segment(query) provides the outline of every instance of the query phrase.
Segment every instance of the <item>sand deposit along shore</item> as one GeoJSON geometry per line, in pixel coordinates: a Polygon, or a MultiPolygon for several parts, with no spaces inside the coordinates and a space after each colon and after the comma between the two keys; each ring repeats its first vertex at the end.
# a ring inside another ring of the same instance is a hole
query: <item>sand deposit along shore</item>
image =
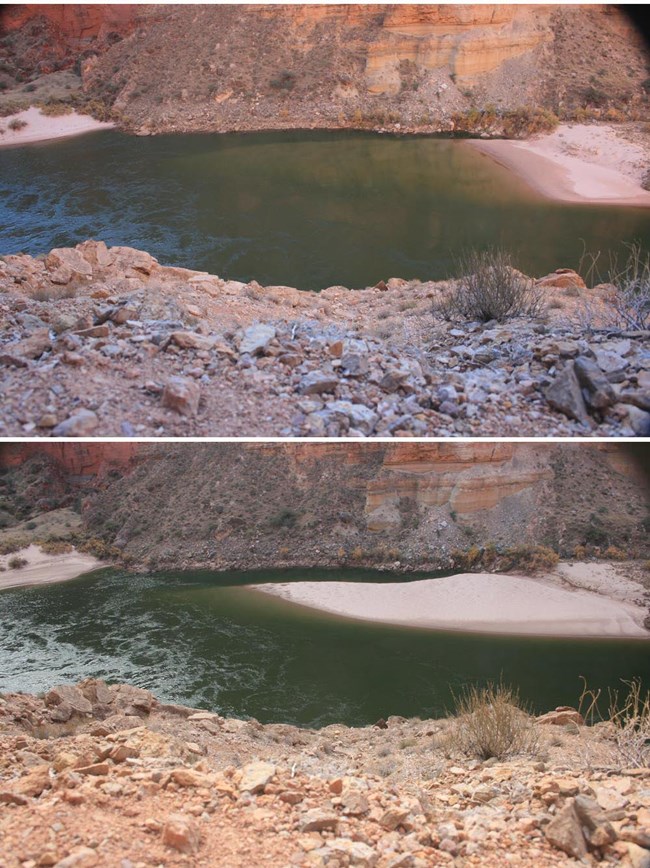
{"type": "Polygon", "coordinates": [[[16,554],[0,556],[0,565],[5,571],[0,573],[0,591],[11,588],[47,584],[70,580],[108,565],[94,557],[80,553],[74,550],[68,553],[53,555],[43,553],[37,545],[32,544],[16,554]],[[24,559],[27,563],[18,568],[11,568],[11,562],[13,558],[24,559]]]}
{"type": "Polygon", "coordinates": [[[507,140],[470,140],[469,144],[518,175],[535,190],[548,198],[564,202],[645,207],[650,207],[650,193],[641,186],[648,164],[648,148],[639,141],[631,141],[621,130],[609,125],[581,124],[563,124],[552,133],[521,141],[507,140]]]}
{"type": "Polygon", "coordinates": [[[0,128],[3,132],[0,136],[0,147],[5,146],[30,144],[65,138],[99,130],[105,130],[114,128],[113,123],[99,121],[89,115],[79,114],[73,111],[58,116],[44,115],[38,107],[33,106],[10,117],[0,119],[0,128]]]}
{"type": "Polygon", "coordinates": [[[350,582],[295,582],[251,586],[253,591],[279,596],[292,603],[349,618],[420,628],[474,632],[550,636],[650,638],[650,633],[642,626],[647,611],[639,604],[616,599],[618,580],[613,566],[609,565],[608,597],[585,588],[598,586],[590,580],[591,564],[582,564],[570,571],[571,585],[561,573],[539,579],[513,575],[499,575],[487,573],[461,574],[447,577],[390,583],[350,582]]]}

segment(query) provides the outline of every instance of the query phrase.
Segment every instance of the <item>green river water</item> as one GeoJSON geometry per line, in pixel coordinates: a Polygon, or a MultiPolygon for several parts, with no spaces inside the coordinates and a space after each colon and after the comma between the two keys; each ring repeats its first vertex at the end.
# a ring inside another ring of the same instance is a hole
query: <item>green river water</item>
{"type": "Polygon", "coordinates": [[[60,682],[73,682],[87,675],[126,681],[152,690],[159,698],[212,709],[231,716],[252,716],[264,722],[288,722],[305,725],[322,725],[333,722],[361,725],[395,713],[407,716],[440,716],[452,707],[450,688],[457,690],[465,682],[501,678],[520,687],[522,695],[541,711],[562,704],[575,704],[582,688],[578,677],[584,675],[592,686],[616,686],[620,679],[638,675],[650,681],[649,645],[644,641],[544,639],[415,630],[332,617],[250,591],[242,585],[270,581],[312,580],[391,581],[391,574],[358,569],[329,571],[313,569],[240,573],[170,573],[136,576],[108,569],[65,583],[0,592],[0,691],[19,690],[38,692],[60,682]]]}
{"type": "Polygon", "coordinates": [[[167,135],[139,139],[110,130],[54,142],[0,150],[0,253],[44,252],[55,246],[72,245],[90,237],[147,250],[165,264],[182,265],[230,278],[316,290],[338,283],[356,289],[390,277],[442,279],[454,271],[454,260],[465,248],[500,245],[512,253],[516,266],[538,276],[561,266],[578,267],[583,249],[606,252],[634,239],[650,247],[650,209],[556,204],[535,195],[509,172],[461,141],[440,138],[384,136],[354,132],[275,132],[217,135],[167,135]]]}

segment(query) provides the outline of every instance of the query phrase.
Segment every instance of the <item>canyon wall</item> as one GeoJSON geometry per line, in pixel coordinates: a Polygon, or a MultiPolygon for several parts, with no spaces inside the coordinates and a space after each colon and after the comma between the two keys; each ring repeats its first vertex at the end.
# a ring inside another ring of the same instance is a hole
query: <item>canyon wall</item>
{"type": "Polygon", "coordinates": [[[612,108],[635,117],[646,106],[647,52],[640,35],[620,7],[602,5],[514,4],[168,5],[34,5],[5,6],[0,16],[0,30],[18,42],[0,49],[5,72],[16,65],[22,82],[41,71],[65,66],[82,70],[84,90],[90,99],[110,107],[121,125],[144,134],[164,131],[273,129],[344,126],[454,130],[468,112],[489,107],[494,112],[545,106],[557,111],[585,107],[598,96],[595,112],[612,108]],[[58,67],[51,60],[58,53],[58,67]]]}
{"type": "Polygon", "coordinates": [[[4,444],[0,449],[0,466],[8,475],[21,472],[33,492],[38,492],[38,478],[62,477],[68,501],[76,489],[83,491],[83,516],[88,532],[118,546],[132,562],[152,568],[208,567],[213,569],[267,565],[333,565],[339,563],[383,563],[398,560],[403,564],[448,567],[454,552],[490,542],[505,547],[527,543],[544,544],[570,555],[576,545],[595,540],[633,548],[647,546],[648,484],[638,448],[614,444],[467,443],[211,443],[124,443],[4,444]]]}

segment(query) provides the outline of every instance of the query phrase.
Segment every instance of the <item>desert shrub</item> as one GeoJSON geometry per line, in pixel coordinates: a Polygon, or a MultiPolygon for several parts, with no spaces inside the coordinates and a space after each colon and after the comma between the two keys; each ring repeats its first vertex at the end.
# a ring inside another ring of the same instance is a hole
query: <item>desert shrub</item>
{"type": "Polygon", "coordinates": [[[68,553],[72,551],[73,547],[69,542],[62,540],[45,540],[38,543],[40,550],[45,554],[55,555],[68,553]]]}
{"type": "Polygon", "coordinates": [[[627,556],[626,552],[614,545],[609,545],[603,553],[603,557],[608,559],[617,560],[626,560],[627,556]]]}
{"type": "Polygon", "coordinates": [[[25,128],[28,124],[25,120],[18,118],[13,118],[8,124],[8,128],[13,131],[18,131],[25,128]]]}
{"type": "Polygon", "coordinates": [[[526,106],[506,112],[503,117],[503,134],[509,138],[521,138],[543,132],[551,132],[559,125],[559,118],[551,110],[540,107],[530,107],[526,106]]]}
{"type": "Polygon", "coordinates": [[[293,510],[285,508],[270,518],[270,524],[274,527],[285,527],[290,528],[295,526],[298,520],[298,514],[293,510]]]}
{"type": "Polygon", "coordinates": [[[91,538],[84,541],[77,546],[79,551],[90,555],[102,560],[111,560],[118,559],[122,556],[120,550],[106,542],[97,538],[91,538]]]}
{"type": "Polygon", "coordinates": [[[56,100],[46,103],[39,103],[38,106],[42,115],[57,117],[71,113],[74,109],[68,103],[56,100]]]}
{"type": "Polygon", "coordinates": [[[469,756],[485,760],[492,758],[502,759],[519,754],[531,754],[535,752],[538,744],[538,735],[535,723],[528,710],[521,702],[518,691],[501,683],[495,684],[490,682],[484,687],[466,685],[458,696],[454,695],[455,719],[450,730],[450,738],[452,746],[469,756]]]}
{"type": "Polygon", "coordinates": [[[25,567],[28,563],[27,559],[18,556],[14,556],[8,560],[8,567],[11,569],[21,569],[25,567]]]}
{"type": "Polygon", "coordinates": [[[9,537],[0,541],[0,555],[12,554],[25,548],[29,545],[29,541],[25,538],[15,537],[9,537]]]}
{"type": "Polygon", "coordinates": [[[279,90],[291,90],[294,88],[296,81],[296,74],[287,70],[283,70],[280,75],[271,79],[269,83],[271,88],[279,90]]]}
{"type": "Polygon", "coordinates": [[[492,320],[501,321],[521,315],[537,316],[543,309],[542,291],[535,287],[533,281],[513,268],[510,255],[498,248],[479,251],[475,250],[465,253],[456,263],[460,275],[450,293],[439,303],[445,315],[486,322],[492,320]]]}
{"type": "Polygon", "coordinates": [[[37,523],[34,521],[29,521],[25,526],[27,530],[33,530],[37,527],[37,523]]]}

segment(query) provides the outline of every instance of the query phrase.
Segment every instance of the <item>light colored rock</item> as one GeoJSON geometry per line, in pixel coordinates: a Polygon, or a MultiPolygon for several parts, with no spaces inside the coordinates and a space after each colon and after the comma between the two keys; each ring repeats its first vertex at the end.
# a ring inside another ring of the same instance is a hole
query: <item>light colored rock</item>
{"type": "Polygon", "coordinates": [[[82,846],[76,848],[66,857],[56,863],[55,868],[91,868],[99,863],[99,857],[96,851],[88,847],[82,846]]]}
{"type": "Polygon", "coordinates": [[[183,349],[209,350],[213,348],[216,342],[216,337],[210,336],[206,336],[193,332],[188,332],[178,331],[172,333],[170,337],[173,343],[183,349]]]}
{"type": "Polygon", "coordinates": [[[313,808],[305,813],[299,822],[299,830],[302,832],[318,832],[328,830],[336,830],[339,822],[339,817],[334,811],[321,808],[313,808]]]}
{"type": "Polygon", "coordinates": [[[92,266],[77,248],[55,248],[45,257],[45,265],[50,273],[50,277],[53,283],[67,284],[74,279],[90,279],[92,275],[92,266]]]}
{"type": "Polygon", "coordinates": [[[249,763],[242,768],[242,776],[239,785],[240,791],[245,792],[256,793],[263,792],[265,788],[270,782],[276,773],[276,766],[270,763],[261,761],[249,763]]]}
{"type": "Polygon", "coordinates": [[[240,354],[263,355],[270,342],[276,335],[276,329],[272,326],[265,324],[256,324],[246,329],[239,345],[239,350],[240,354]]]}
{"type": "Polygon", "coordinates": [[[83,409],[76,412],[53,429],[54,436],[69,437],[81,437],[90,435],[96,430],[99,425],[99,420],[96,414],[92,411],[83,409]]]}
{"type": "Polygon", "coordinates": [[[339,381],[335,373],[324,373],[320,371],[313,371],[304,376],[298,388],[299,393],[304,394],[320,394],[333,392],[337,386],[339,381]]]}
{"type": "Polygon", "coordinates": [[[67,704],[73,712],[80,714],[92,714],[92,704],[84,695],[82,691],[79,687],[72,685],[59,685],[48,691],[45,696],[45,704],[50,707],[57,706],[62,703],[67,704]]]}
{"type": "Polygon", "coordinates": [[[6,350],[11,353],[23,358],[32,359],[37,359],[52,347],[48,328],[41,328],[32,333],[31,335],[16,343],[7,345],[6,350]]]}
{"type": "Polygon", "coordinates": [[[585,722],[583,717],[576,709],[566,706],[560,706],[554,710],[537,717],[536,722],[542,724],[563,726],[572,723],[582,726],[585,722]]]}

